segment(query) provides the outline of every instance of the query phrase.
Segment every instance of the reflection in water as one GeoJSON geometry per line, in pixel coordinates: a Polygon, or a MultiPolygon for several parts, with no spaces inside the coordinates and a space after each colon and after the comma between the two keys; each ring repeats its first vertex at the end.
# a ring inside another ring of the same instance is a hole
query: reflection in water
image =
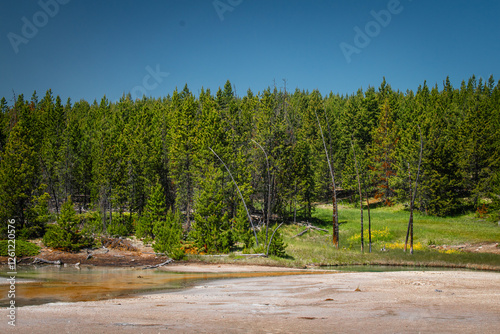
{"type": "MultiPolygon", "coordinates": [[[[299,274],[305,274],[300,272],[258,273],[174,273],[157,270],[133,268],[85,267],[78,269],[74,267],[51,266],[35,267],[18,267],[16,278],[16,306],[36,305],[54,302],[68,302],[100,300],[127,296],[133,294],[163,290],[185,288],[201,280],[224,278],[251,277],[299,274]]],[[[6,307],[9,301],[7,297],[9,288],[5,279],[1,279],[0,292],[0,307],[6,307]]],[[[1,269],[1,273],[7,272],[6,267],[1,269]]]]}

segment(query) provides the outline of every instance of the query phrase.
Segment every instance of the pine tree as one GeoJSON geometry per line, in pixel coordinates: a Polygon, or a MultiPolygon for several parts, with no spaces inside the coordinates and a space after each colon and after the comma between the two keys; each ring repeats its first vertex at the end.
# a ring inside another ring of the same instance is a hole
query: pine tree
{"type": "Polygon", "coordinates": [[[377,185],[377,190],[375,194],[376,199],[380,198],[385,205],[392,205],[392,199],[394,192],[390,182],[391,177],[395,176],[394,157],[393,155],[397,141],[397,131],[395,127],[392,115],[392,110],[388,99],[386,99],[381,106],[381,112],[379,118],[379,124],[377,128],[375,128],[373,135],[373,143],[370,161],[374,164],[370,167],[377,185]]]}
{"type": "Polygon", "coordinates": [[[171,142],[170,159],[172,172],[172,176],[176,189],[176,204],[177,210],[186,212],[187,230],[191,229],[191,213],[193,206],[193,202],[195,182],[195,168],[197,157],[198,140],[196,130],[196,116],[198,108],[194,97],[186,85],[181,93],[174,92],[172,97],[173,117],[173,123],[170,133],[171,142]]]}
{"type": "Polygon", "coordinates": [[[171,149],[171,144],[170,137],[168,134],[169,130],[172,125],[168,106],[165,102],[159,101],[155,101],[152,106],[153,112],[152,121],[153,129],[152,134],[153,138],[152,143],[152,154],[151,165],[152,177],[158,177],[165,193],[167,208],[173,209],[175,205],[175,189],[173,184],[169,153],[171,149]]]}
{"type": "Polygon", "coordinates": [[[54,215],[49,211],[49,204],[50,196],[48,193],[44,193],[40,196],[32,195],[28,210],[26,212],[26,219],[25,226],[19,232],[19,239],[25,239],[40,238],[45,234],[46,230],[47,223],[52,220],[54,215]]]}
{"type": "Polygon", "coordinates": [[[498,114],[498,107],[490,103],[490,87],[492,84],[492,80],[490,80],[489,86],[485,83],[483,87],[480,80],[477,86],[466,90],[463,97],[463,110],[461,120],[457,120],[458,124],[458,140],[463,148],[460,152],[458,165],[461,171],[461,177],[463,181],[463,187],[469,189],[472,207],[476,210],[482,206],[480,199],[485,197],[490,190],[489,179],[498,163],[494,163],[500,159],[498,151],[495,146],[498,139],[498,122],[495,121],[498,114]]]}
{"type": "Polygon", "coordinates": [[[66,251],[77,251],[86,246],[89,245],[89,241],[84,237],[79,229],[79,225],[80,223],[75,211],[70,197],[63,203],[56,225],[51,225],[47,230],[43,238],[43,241],[46,246],[56,249],[60,249],[66,251]]]}
{"type": "Polygon", "coordinates": [[[457,113],[454,109],[443,108],[440,94],[436,86],[430,92],[430,94],[424,93],[426,98],[425,115],[422,119],[422,133],[425,140],[425,149],[422,160],[422,172],[420,186],[420,205],[422,210],[429,214],[443,216],[455,214],[461,210],[462,206],[460,198],[464,195],[460,190],[461,179],[460,179],[457,154],[458,155],[456,136],[457,113]]]}
{"type": "Polygon", "coordinates": [[[6,143],[8,135],[8,117],[9,119],[8,111],[9,109],[7,104],[7,100],[3,97],[0,101],[0,153],[4,150],[6,143]]]}
{"type": "MultiPolygon", "coordinates": [[[[272,255],[279,257],[286,257],[286,248],[288,245],[284,243],[283,237],[279,230],[280,225],[275,224],[274,226],[270,227],[270,231],[269,240],[267,246],[263,244],[264,252],[267,256],[272,255]]],[[[264,238],[264,230],[261,230],[260,235],[261,233],[260,239],[263,240],[264,238]]]]}
{"type": "Polygon", "coordinates": [[[254,241],[253,236],[246,212],[244,207],[242,203],[238,204],[238,209],[236,217],[232,221],[232,229],[235,242],[243,242],[245,249],[249,249],[253,245],[254,241]]]}
{"type": "Polygon", "coordinates": [[[183,234],[180,215],[169,210],[166,215],[164,220],[159,220],[154,223],[153,232],[155,236],[155,241],[152,248],[158,253],[166,253],[172,258],[176,260],[182,259],[184,256],[184,252],[181,248],[181,242],[183,234]]]}
{"type": "MultiPolygon", "coordinates": [[[[28,217],[26,215],[30,208],[32,195],[35,194],[38,188],[36,161],[36,154],[33,141],[29,138],[29,129],[26,128],[24,120],[20,119],[14,126],[10,132],[8,140],[4,150],[1,155],[0,164],[0,204],[0,217],[4,223],[9,219],[15,219],[16,223],[16,228],[21,229],[27,224],[28,217]]],[[[16,104],[18,110],[26,107],[21,94],[16,104]]],[[[6,226],[2,222],[2,231],[6,226]]]]}
{"type": "Polygon", "coordinates": [[[62,140],[62,135],[66,122],[63,107],[59,96],[56,97],[55,103],[52,95],[52,91],[49,89],[44,98],[40,103],[40,122],[42,129],[43,140],[41,142],[40,160],[43,173],[43,182],[48,185],[48,190],[54,202],[56,213],[59,213],[59,203],[61,195],[61,191],[60,187],[61,183],[59,178],[61,174],[60,170],[62,169],[61,163],[59,157],[62,140]]]}
{"type": "Polygon", "coordinates": [[[136,235],[141,238],[155,239],[154,229],[155,225],[161,224],[165,221],[167,212],[165,194],[164,196],[163,188],[159,182],[157,181],[155,185],[151,189],[150,196],[147,202],[144,212],[142,216],[139,220],[138,224],[136,228],[136,235]]]}
{"type": "Polygon", "coordinates": [[[95,128],[92,123],[91,106],[84,100],[75,103],[67,115],[67,124],[65,136],[66,149],[69,150],[69,173],[68,177],[71,183],[70,189],[73,196],[73,200],[77,203],[81,213],[81,209],[88,209],[90,201],[92,186],[92,150],[93,140],[95,133],[95,128]]]}
{"type": "Polygon", "coordinates": [[[120,197],[120,190],[123,190],[124,179],[126,172],[126,163],[127,150],[123,134],[124,130],[124,121],[120,112],[115,105],[111,104],[105,96],[101,99],[101,103],[94,108],[98,118],[95,124],[96,128],[92,151],[93,196],[99,207],[103,221],[103,231],[106,231],[107,225],[112,224],[112,218],[113,204],[123,201],[120,197]],[[109,221],[107,213],[109,213],[109,221]]]}
{"type": "Polygon", "coordinates": [[[210,164],[199,182],[200,188],[195,204],[195,218],[190,235],[195,241],[198,248],[203,249],[208,253],[228,253],[234,244],[234,240],[228,213],[224,204],[224,189],[220,186],[223,179],[222,171],[210,164]]]}

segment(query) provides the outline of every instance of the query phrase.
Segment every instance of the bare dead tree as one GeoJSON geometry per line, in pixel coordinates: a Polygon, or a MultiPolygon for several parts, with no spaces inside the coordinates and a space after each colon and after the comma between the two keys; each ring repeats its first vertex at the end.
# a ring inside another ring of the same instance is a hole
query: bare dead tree
{"type": "Polygon", "coordinates": [[[233,177],[232,174],[227,166],[224,162],[210,146],[209,148],[214,154],[221,162],[224,166],[228,172],[230,176],[238,191],[238,193],[242,201],[247,214],[247,216],[251,225],[254,235],[256,241],[256,245],[259,246],[258,238],[253,223],[251,216],[246,205],[246,203],[242,195],[239,187],[233,177]]]}
{"type": "Polygon", "coordinates": [[[353,140],[354,142],[354,138],[352,134],[352,136],[351,143],[355,165],[356,177],[357,177],[358,187],[360,199],[360,212],[361,232],[361,251],[364,252],[364,238],[363,213],[363,198],[361,189],[361,185],[358,167],[355,150],[353,140]]]}
{"type": "Polygon", "coordinates": [[[407,250],[408,238],[410,234],[410,254],[413,254],[413,216],[414,204],[416,197],[418,186],[419,177],[421,165],[423,150],[423,140],[420,126],[418,126],[420,135],[420,149],[419,160],[416,179],[415,182],[415,187],[412,195],[412,189],[411,178],[410,165],[408,164],[409,177],[410,193],[410,214],[405,243],[404,249],[405,253],[407,250]]]}
{"type": "Polygon", "coordinates": [[[368,228],[369,248],[369,253],[373,252],[372,251],[372,242],[371,223],[370,205],[369,200],[369,194],[367,188],[366,182],[371,183],[371,180],[369,172],[364,174],[367,176],[364,179],[364,180],[363,184],[366,198],[368,215],[368,228]]]}
{"type": "MultiPolygon", "coordinates": [[[[411,229],[412,239],[413,241],[413,217],[412,202],[413,198],[412,191],[412,183],[411,176],[410,163],[407,164],[409,179],[409,184],[410,204],[410,213],[409,222],[408,224],[406,236],[404,249],[405,253],[407,251],[407,247],[409,235],[411,229]]],[[[410,253],[412,253],[412,248],[411,246],[410,253]]]]}
{"type": "Polygon", "coordinates": [[[371,220],[370,209],[369,198],[368,193],[366,188],[366,184],[364,184],[366,200],[367,204],[368,216],[368,227],[369,245],[369,253],[373,252],[372,251],[372,247],[371,230],[371,220]]]}
{"type": "Polygon", "coordinates": [[[334,174],[333,168],[331,163],[326,145],[321,125],[316,110],[315,113],[321,135],[327,161],[329,168],[330,174],[332,179],[333,195],[333,216],[332,214],[333,226],[332,241],[336,248],[339,249],[339,233],[338,216],[337,203],[336,190],[334,174]]]}
{"type": "MultiPolygon", "coordinates": [[[[338,225],[339,227],[337,213],[338,215],[338,206],[336,194],[336,189],[335,184],[333,181],[333,186],[332,203],[333,201],[332,210],[332,214],[336,217],[337,225],[336,223],[337,228],[335,233],[336,233],[337,238],[339,236],[339,232],[338,227],[338,225]]],[[[328,134],[329,152],[330,158],[332,155],[332,138],[330,124],[328,117],[328,113],[326,111],[324,114],[325,118],[325,122],[327,126],[328,134]]],[[[332,165],[332,170],[334,171],[333,167],[332,165]]]]}

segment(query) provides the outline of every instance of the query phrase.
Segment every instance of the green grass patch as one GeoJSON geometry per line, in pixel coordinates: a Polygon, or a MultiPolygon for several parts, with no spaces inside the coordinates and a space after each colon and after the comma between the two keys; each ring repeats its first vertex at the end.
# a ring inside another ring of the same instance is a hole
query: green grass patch
{"type": "Polygon", "coordinates": [[[284,242],[288,245],[286,249],[287,257],[251,258],[242,259],[238,256],[222,258],[198,259],[207,262],[244,263],[295,267],[353,265],[391,265],[468,268],[500,270],[500,255],[487,253],[470,253],[458,251],[441,251],[429,247],[429,245],[452,245],[500,242],[500,229],[497,224],[476,218],[473,214],[444,218],[423,215],[419,213],[414,214],[414,254],[405,253],[402,248],[404,243],[409,215],[401,206],[375,208],[371,210],[372,240],[372,253],[368,253],[368,212],[364,210],[364,229],[365,253],[361,253],[360,231],[360,210],[346,205],[339,207],[340,237],[340,248],[336,249],[332,244],[332,213],[331,206],[318,206],[310,222],[314,225],[329,230],[325,232],[312,230],[299,237],[294,237],[306,227],[294,225],[283,226],[281,230],[284,242]]]}

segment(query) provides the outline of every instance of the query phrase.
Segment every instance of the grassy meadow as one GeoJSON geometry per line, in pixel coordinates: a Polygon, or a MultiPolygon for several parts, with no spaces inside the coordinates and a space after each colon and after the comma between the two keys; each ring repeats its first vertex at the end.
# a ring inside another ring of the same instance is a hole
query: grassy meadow
{"type": "Polygon", "coordinates": [[[368,253],[368,211],[364,209],[365,251],[361,253],[360,230],[360,210],[351,206],[339,206],[340,238],[340,248],[336,249],[332,244],[332,214],[331,205],[319,205],[315,210],[311,224],[330,231],[326,232],[311,230],[300,237],[294,237],[306,227],[295,225],[288,225],[280,228],[287,246],[287,258],[246,258],[234,253],[227,257],[192,257],[193,260],[197,259],[208,262],[232,262],[276,265],[296,267],[381,264],[382,265],[431,266],[500,270],[500,254],[464,252],[456,249],[450,250],[439,249],[434,246],[500,242],[500,227],[495,223],[477,218],[472,214],[443,218],[414,213],[414,254],[404,253],[403,248],[409,214],[402,206],[371,208],[372,253],[368,253]]]}

